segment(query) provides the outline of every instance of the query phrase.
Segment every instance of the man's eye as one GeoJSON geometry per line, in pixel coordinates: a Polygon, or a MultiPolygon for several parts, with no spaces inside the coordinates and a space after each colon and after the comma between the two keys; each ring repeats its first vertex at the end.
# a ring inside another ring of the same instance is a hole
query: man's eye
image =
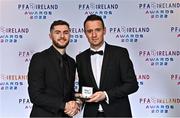
{"type": "Polygon", "coordinates": [[[64,32],[64,34],[69,34],[69,32],[64,32]]]}
{"type": "Polygon", "coordinates": [[[58,31],[53,32],[56,34],[57,34],[61,33],[58,31]]]}
{"type": "Polygon", "coordinates": [[[91,33],[93,31],[91,30],[86,30],[87,33],[91,33]]]}
{"type": "Polygon", "coordinates": [[[98,31],[97,32],[101,31],[101,28],[99,28],[94,31],[98,31]]]}

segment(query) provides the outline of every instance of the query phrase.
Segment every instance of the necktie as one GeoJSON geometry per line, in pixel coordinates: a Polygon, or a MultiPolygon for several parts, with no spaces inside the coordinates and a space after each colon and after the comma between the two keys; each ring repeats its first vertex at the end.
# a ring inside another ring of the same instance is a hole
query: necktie
{"type": "Polygon", "coordinates": [[[69,80],[68,82],[69,78],[69,66],[67,56],[65,53],[64,55],[62,55],[60,59],[61,59],[61,61],[60,66],[62,71],[62,75],[63,81],[62,79],[63,84],[63,88],[64,92],[62,93],[64,93],[64,97],[65,99],[69,99],[69,93],[68,93],[70,85],[69,87],[69,80]]]}
{"type": "Polygon", "coordinates": [[[62,60],[63,64],[61,65],[63,65],[63,69],[65,76],[66,79],[69,79],[69,66],[67,58],[67,55],[65,54],[63,55],[62,56],[62,60]]]}
{"type": "Polygon", "coordinates": [[[92,55],[96,54],[103,55],[103,51],[102,50],[100,51],[94,51],[90,50],[90,54],[92,55]]]}

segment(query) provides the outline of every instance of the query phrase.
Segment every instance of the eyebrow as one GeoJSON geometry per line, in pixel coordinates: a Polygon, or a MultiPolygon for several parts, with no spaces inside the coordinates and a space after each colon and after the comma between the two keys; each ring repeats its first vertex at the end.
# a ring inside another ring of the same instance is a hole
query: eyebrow
{"type": "MultiPolygon", "coordinates": [[[[54,30],[54,32],[62,32],[60,30],[54,30]]],[[[64,30],[63,32],[69,32],[69,30],[64,30]]]]}

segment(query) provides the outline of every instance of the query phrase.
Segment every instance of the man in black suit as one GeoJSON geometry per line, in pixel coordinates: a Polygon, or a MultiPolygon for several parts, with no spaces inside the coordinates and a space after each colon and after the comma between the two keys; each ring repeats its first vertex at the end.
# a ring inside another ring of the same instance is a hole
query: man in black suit
{"type": "Polygon", "coordinates": [[[89,15],[84,22],[84,31],[89,43],[90,43],[90,48],[79,54],[76,58],[77,64],[77,68],[79,79],[79,86],[81,92],[82,87],[93,87],[93,93],[86,102],[84,108],[84,116],[87,117],[132,117],[130,105],[128,95],[138,90],[138,85],[132,63],[129,57],[128,52],[126,48],[114,46],[107,44],[104,40],[104,36],[106,33],[106,29],[103,21],[101,17],[96,15],[89,15]]]}
{"type": "Polygon", "coordinates": [[[29,66],[28,79],[28,90],[31,102],[33,103],[32,111],[31,112],[30,117],[66,117],[75,115],[79,110],[78,104],[75,102],[74,97],[74,90],[75,68],[75,63],[74,59],[67,55],[65,50],[67,45],[68,45],[70,37],[70,30],[69,25],[66,21],[60,20],[56,21],[55,21],[51,24],[49,37],[52,41],[52,46],[49,48],[41,52],[34,54],[32,58],[29,66]]]}

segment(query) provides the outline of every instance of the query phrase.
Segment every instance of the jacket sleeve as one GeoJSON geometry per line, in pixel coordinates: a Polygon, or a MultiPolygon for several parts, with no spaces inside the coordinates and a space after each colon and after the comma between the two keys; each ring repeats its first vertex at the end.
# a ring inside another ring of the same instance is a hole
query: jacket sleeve
{"type": "MultiPolygon", "coordinates": [[[[122,55],[119,58],[119,62],[118,67],[120,75],[120,76],[116,78],[120,80],[118,81],[120,81],[118,86],[113,87],[110,89],[106,91],[108,95],[110,102],[113,100],[123,97],[127,97],[128,95],[137,91],[139,87],[138,88],[138,84],[134,70],[132,62],[129,57],[129,55],[127,49],[123,48],[123,50],[121,51],[117,52],[119,53],[118,55],[122,55]],[[120,52],[122,53],[120,54],[119,52],[120,52]]],[[[113,78],[113,75],[112,76],[113,78]]]]}

